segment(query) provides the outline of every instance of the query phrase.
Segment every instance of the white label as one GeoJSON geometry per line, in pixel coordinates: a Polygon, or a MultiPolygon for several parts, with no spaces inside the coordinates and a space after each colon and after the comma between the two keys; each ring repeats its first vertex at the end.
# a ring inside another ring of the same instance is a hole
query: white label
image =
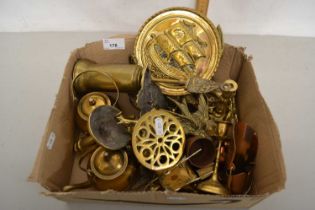
{"type": "Polygon", "coordinates": [[[48,150],[52,150],[55,140],[56,136],[54,132],[51,132],[48,138],[47,143],[46,145],[48,150]]]}
{"type": "Polygon", "coordinates": [[[155,129],[156,135],[162,136],[164,135],[163,124],[163,119],[159,117],[157,118],[155,118],[155,129]]]}
{"type": "Polygon", "coordinates": [[[125,48],[125,39],[123,38],[111,38],[107,39],[103,39],[103,48],[106,50],[124,50],[125,48]]]}

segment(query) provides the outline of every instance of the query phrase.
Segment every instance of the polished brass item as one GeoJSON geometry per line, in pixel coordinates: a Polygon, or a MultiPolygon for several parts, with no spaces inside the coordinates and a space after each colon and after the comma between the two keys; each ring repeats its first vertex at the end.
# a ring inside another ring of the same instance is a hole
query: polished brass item
{"type": "Polygon", "coordinates": [[[130,142],[131,136],[127,129],[124,125],[119,124],[119,119],[116,117],[121,114],[120,110],[112,106],[99,106],[91,113],[88,121],[89,131],[91,135],[95,139],[97,143],[108,149],[112,150],[116,150],[120,149],[124,147],[130,142]]]}
{"type": "Polygon", "coordinates": [[[216,148],[215,147],[214,140],[208,137],[209,138],[197,136],[193,136],[187,139],[186,151],[186,155],[189,156],[193,154],[198,150],[201,149],[201,151],[192,157],[188,160],[190,164],[198,168],[204,168],[212,164],[215,158],[215,152],[216,148]]]}
{"type": "Polygon", "coordinates": [[[210,179],[209,179],[198,184],[197,189],[202,191],[204,192],[216,194],[221,195],[225,195],[229,194],[228,190],[220,183],[218,176],[218,172],[220,155],[221,148],[223,140],[226,134],[227,128],[227,124],[225,123],[221,123],[221,121],[218,125],[217,132],[218,130],[219,143],[217,151],[216,160],[213,173],[210,179]]]}
{"type": "Polygon", "coordinates": [[[169,95],[183,95],[188,94],[185,88],[185,84],[190,77],[194,76],[198,76],[204,79],[211,79],[217,68],[223,51],[223,43],[221,30],[213,25],[208,18],[192,10],[183,8],[171,8],[160,12],[154,15],[143,25],[138,34],[135,44],[134,54],[138,65],[144,67],[148,66],[152,73],[153,80],[157,82],[163,93],[169,95]]]}
{"type": "Polygon", "coordinates": [[[90,164],[91,170],[95,176],[102,180],[112,180],[118,177],[123,174],[127,167],[128,163],[128,157],[126,152],[122,150],[114,151],[106,149],[102,147],[98,147],[93,153],[90,159],[90,164]]]}
{"type": "Polygon", "coordinates": [[[73,74],[73,87],[75,94],[81,95],[93,91],[116,91],[118,87],[120,92],[126,92],[130,93],[132,92],[136,93],[140,88],[142,72],[142,68],[136,65],[122,64],[110,64],[112,65],[97,64],[87,60],[78,60],[74,67],[73,74]]]}
{"type": "Polygon", "coordinates": [[[88,164],[87,170],[88,180],[84,182],[78,184],[68,185],[63,188],[63,191],[68,191],[90,187],[94,187],[99,190],[106,190],[110,189],[120,191],[127,189],[132,183],[136,170],[136,168],[132,161],[129,161],[126,151],[121,150],[117,151],[112,151],[100,146],[93,152],[93,153],[88,164]]]}
{"type": "Polygon", "coordinates": [[[145,167],[151,170],[158,171],[168,169],[176,165],[176,164],[180,159],[184,151],[185,137],[184,131],[180,123],[177,118],[165,110],[159,109],[154,109],[148,112],[139,119],[134,128],[132,135],[132,145],[134,153],[139,162],[145,167]]]}
{"type": "Polygon", "coordinates": [[[105,93],[99,92],[92,92],[83,96],[80,100],[77,106],[76,113],[76,122],[80,129],[84,131],[88,131],[88,122],[89,116],[95,108],[105,105],[111,105],[111,102],[109,98],[105,93]]]}

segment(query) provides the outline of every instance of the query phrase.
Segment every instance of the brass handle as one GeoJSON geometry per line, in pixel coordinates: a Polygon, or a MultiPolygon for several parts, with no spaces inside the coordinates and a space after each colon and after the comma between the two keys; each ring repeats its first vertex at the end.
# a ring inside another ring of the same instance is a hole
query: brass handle
{"type": "Polygon", "coordinates": [[[196,3],[196,10],[202,14],[206,16],[207,16],[207,13],[209,4],[209,0],[197,0],[196,3]]]}

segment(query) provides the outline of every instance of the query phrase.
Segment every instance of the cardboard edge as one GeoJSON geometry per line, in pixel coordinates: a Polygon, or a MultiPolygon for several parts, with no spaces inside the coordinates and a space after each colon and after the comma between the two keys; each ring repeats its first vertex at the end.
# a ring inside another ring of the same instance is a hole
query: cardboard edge
{"type": "MultiPolygon", "coordinates": [[[[59,86],[59,87],[56,98],[54,102],[53,108],[52,108],[42,136],[40,146],[37,153],[33,166],[32,170],[30,174],[27,179],[27,181],[32,182],[36,182],[40,184],[43,187],[49,190],[51,190],[51,188],[42,181],[41,172],[41,166],[44,154],[43,152],[47,142],[47,135],[49,130],[49,126],[51,122],[52,118],[54,114],[56,104],[59,97],[58,97],[61,91],[61,85],[62,81],[61,79],[59,86]]],[[[67,62],[63,72],[63,79],[65,76],[65,68],[66,70],[69,64],[70,66],[70,60],[71,62],[72,58],[76,58],[78,57],[79,49],[81,48],[77,48],[71,52],[67,60],[67,62]]]]}
{"type": "Polygon", "coordinates": [[[270,195],[268,193],[261,195],[239,195],[225,196],[204,194],[200,194],[184,193],[160,191],[154,192],[128,192],[106,191],[75,191],[71,192],[45,192],[41,194],[51,197],[68,202],[71,201],[96,201],[111,202],[116,203],[118,202],[139,204],[143,205],[144,204],[164,206],[164,205],[171,206],[198,206],[216,208],[249,208],[253,206],[268,197],[270,195]],[[140,196],[145,196],[147,201],[140,201],[136,198],[140,196]],[[197,200],[195,202],[191,200],[197,200]]]}
{"type": "Polygon", "coordinates": [[[259,86],[251,60],[252,60],[252,57],[245,57],[243,64],[244,65],[249,65],[251,70],[250,69],[250,74],[249,74],[252,79],[251,80],[255,83],[254,87],[257,91],[257,98],[263,106],[264,112],[266,116],[268,116],[269,121],[269,125],[274,125],[272,126],[268,126],[273,137],[272,141],[271,141],[274,146],[279,149],[280,152],[279,152],[275,154],[278,161],[277,160],[278,168],[280,173],[279,180],[270,184],[269,186],[266,186],[264,192],[268,192],[272,194],[280,191],[284,189],[285,188],[286,178],[287,180],[286,173],[285,164],[282,151],[281,140],[280,133],[277,125],[271,113],[270,109],[265,100],[261,91],[260,90],[259,86]]]}

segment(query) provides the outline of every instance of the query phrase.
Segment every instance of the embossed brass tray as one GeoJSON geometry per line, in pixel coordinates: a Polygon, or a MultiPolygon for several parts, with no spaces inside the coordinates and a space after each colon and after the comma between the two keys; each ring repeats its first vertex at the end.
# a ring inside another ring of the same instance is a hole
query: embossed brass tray
{"type": "Polygon", "coordinates": [[[149,18],[139,31],[135,44],[134,54],[137,64],[144,68],[149,67],[152,73],[152,79],[157,82],[163,93],[169,95],[184,95],[188,93],[185,89],[186,82],[193,76],[198,76],[204,79],[211,79],[217,68],[222,54],[223,48],[222,34],[220,28],[213,25],[209,19],[193,10],[182,8],[171,8],[158,13],[149,18]]]}

